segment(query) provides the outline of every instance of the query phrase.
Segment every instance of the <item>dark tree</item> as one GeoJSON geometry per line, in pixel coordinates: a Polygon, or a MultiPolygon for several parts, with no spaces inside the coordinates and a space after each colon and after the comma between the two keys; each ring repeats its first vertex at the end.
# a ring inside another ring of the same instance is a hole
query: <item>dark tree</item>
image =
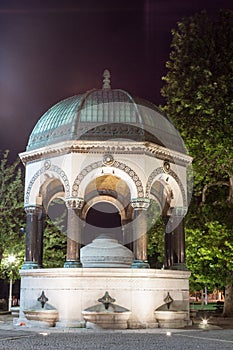
{"type": "Polygon", "coordinates": [[[163,78],[165,83],[161,94],[167,99],[164,109],[171,118],[181,133],[189,152],[193,156],[194,182],[194,191],[187,224],[190,231],[187,240],[187,259],[191,271],[203,281],[212,279],[217,284],[221,283],[226,286],[224,312],[225,316],[233,315],[233,277],[232,273],[233,247],[232,229],[233,225],[233,90],[233,12],[229,10],[221,10],[216,19],[210,19],[205,12],[183,19],[172,33],[172,41],[170,58],[167,64],[167,75],[163,78]]]}

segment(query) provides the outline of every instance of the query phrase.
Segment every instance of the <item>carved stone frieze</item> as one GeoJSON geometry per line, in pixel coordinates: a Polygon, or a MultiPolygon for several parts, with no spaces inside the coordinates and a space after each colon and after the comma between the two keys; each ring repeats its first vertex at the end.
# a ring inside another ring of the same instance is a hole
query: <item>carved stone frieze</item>
{"type": "Polygon", "coordinates": [[[180,153],[155,144],[150,142],[135,142],[137,141],[125,142],[123,141],[115,143],[111,141],[111,145],[105,141],[94,141],[94,140],[90,142],[81,140],[75,141],[68,141],[62,142],[52,146],[46,147],[31,151],[21,153],[20,157],[23,163],[31,162],[40,160],[46,158],[54,157],[71,153],[90,153],[101,154],[105,153],[130,154],[145,154],[155,158],[164,160],[168,160],[174,163],[179,164],[186,166],[191,163],[192,158],[186,154],[180,153]]]}

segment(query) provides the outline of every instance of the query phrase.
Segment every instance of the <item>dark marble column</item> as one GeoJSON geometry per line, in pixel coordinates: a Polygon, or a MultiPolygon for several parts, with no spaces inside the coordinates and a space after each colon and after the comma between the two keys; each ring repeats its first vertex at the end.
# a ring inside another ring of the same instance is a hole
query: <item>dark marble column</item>
{"type": "Polygon", "coordinates": [[[172,269],[186,269],[185,264],[185,242],[184,221],[184,217],[186,213],[186,208],[179,207],[181,208],[172,208],[171,212],[171,216],[164,217],[163,219],[165,228],[164,233],[164,238],[165,260],[165,268],[172,269]]]}
{"type": "Polygon", "coordinates": [[[66,201],[66,203],[68,209],[67,232],[67,250],[66,261],[64,265],[65,268],[73,268],[82,267],[80,260],[80,251],[82,235],[82,227],[81,214],[81,210],[83,203],[82,199],[70,199],[66,201]]]}
{"type": "Polygon", "coordinates": [[[132,219],[126,219],[122,221],[122,225],[123,239],[123,245],[132,251],[133,251],[132,233],[131,227],[132,219]]]}
{"type": "Polygon", "coordinates": [[[38,264],[41,269],[43,266],[43,253],[44,229],[44,223],[46,216],[45,212],[42,209],[39,213],[38,218],[38,235],[37,239],[38,255],[38,264]]]}
{"type": "Polygon", "coordinates": [[[39,267],[38,262],[38,217],[42,209],[41,207],[32,205],[30,206],[25,207],[26,215],[27,213],[26,224],[26,241],[25,260],[24,264],[21,269],[32,269],[37,268],[39,267]]]}
{"type": "Polygon", "coordinates": [[[163,216],[164,228],[164,247],[165,263],[164,261],[165,268],[169,269],[172,267],[173,263],[173,239],[172,224],[172,220],[170,216],[165,216],[164,218],[163,216]]]}
{"type": "Polygon", "coordinates": [[[144,198],[140,198],[135,201],[132,201],[131,204],[134,209],[133,226],[133,250],[135,259],[132,268],[150,268],[147,259],[147,210],[149,206],[149,200],[144,198]]]}

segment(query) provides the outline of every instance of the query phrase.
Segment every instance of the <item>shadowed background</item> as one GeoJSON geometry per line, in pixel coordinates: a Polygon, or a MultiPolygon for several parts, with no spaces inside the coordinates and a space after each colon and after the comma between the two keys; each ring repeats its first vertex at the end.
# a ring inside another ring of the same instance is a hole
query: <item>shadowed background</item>
{"type": "Polygon", "coordinates": [[[111,84],[113,88],[121,88],[128,91],[133,95],[149,99],[157,105],[164,102],[159,94],[162,86],[162,77],[166,71],[165,64],[169,56],[171,37],[171,29],[175,27],[177,22],[185,16],[189,16],[205,8],[209,16],[215,16],[220,8],[233,8],[233,2],[229,0],[199,0],[195,1],[179,0],[133,0],[101,1],[57,0],[35,1],[23,0],[0,0],[0,149],[10,149],[12,160],[16,157],[17,153],[24,151],[30,134],[35,124],[44,112],[61,99],[80,93],[93,88],[101,88],[103,69],[108,68],[111,72],[111,84]]]}

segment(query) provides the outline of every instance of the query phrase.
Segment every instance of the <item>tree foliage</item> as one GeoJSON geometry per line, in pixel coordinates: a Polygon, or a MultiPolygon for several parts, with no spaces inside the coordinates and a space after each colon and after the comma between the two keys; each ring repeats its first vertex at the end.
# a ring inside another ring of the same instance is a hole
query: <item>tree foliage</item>
{"type": "MultiPolygon", "coordinates": [[[[229,10],[221,10],[216,19],[210,19],[205,12],[183,19],[172,33],[172,41],[170,58],[167,64],[167,73],[164,79],[165,83],[161,94],[167,99],[164,109],[171,118],[179,130],[190,153],[193,157],[194,183],[193,197],[186,222],[187,226],[187,263],[192,272],[192,283],[197,283],[226,286],[232,283],[233,239],[232,233],[233,221],[233,98],[233,12],[229,10]]],[[[225,315],[233,313],[233,303],[232,308],[228,305],[229,313],[225,310],[225,315]]]]}
{"type": "MultiPolygon", "coordinates": [[[[26,219],[24,208],[24,186],[22,178],[22,171],[18,160],[10,164],[8,159],[9,151],[0,152],[0,278],[10,278],[14,280],[20,278],[19,271],[24,261],[25,245],[25,239],[24,230],[26,219]],[[15,255],[15,259],[14,263],[10,263],[7,258],[11,255],[15,255]]],[[[48,217],[45,224],[44,245],[44,267],[62,267],[65,261],[66,247],[66,236],[62,227],[64,224],[64,217],[62,216],[54,219],[53,223],[48,217]]]]}
{"type": "Polygon", "coordinates": [[[48,218],[47,217],[44,236],[44,252],[43,267],[48,268],[64,267],[63,266],[65,261],[66,253],[66,246],[67,238],[60,228],[58,222],[56,225],[48,218]]]}
{"type": "Polygon", "coordinates": [[[178,28],[172,31],[173,38],[171,48],[170,59],[167,63],[168,72],[164,78],[165,84],[162,90],[162,94],[166,99],[166,104],[164,108],[178,127],[190,152],[194,157],[195,177],[195,192],[201,194],[203,187],[219,182],[228,182],[229,190],[229,200],[232,200],[233,196],[229,182],[233,175],[233,103],[232,99],[233,83],[233,11],[220,11],[217,20],[212,20],[203,12],[178,23],[178,28]]]}
{"type": "Polygon", "coordinates": [[[227,272],[233,270],[233,247],[232,234],[231,230],[226,227],[222,224],[216,221],[204,223],[202,228],[191,229],[187,227],[186,234],[186,243],[188,247],[186,256],[187,260],[187,266],[192,270],[191,283],[192,289],[203,289],[203,286],[208,286],[211,291],[216,287],[223,288],[225,285],[227,277],[227,272]]]}
{"type": "Polygon", "coordinates": [[[63,199],[58,198],[54,198],[51,202],[48,208],[47,213],[47,217],[45,225],[44,242],[44,261],[43,266],[48,268],[63,267],[65,260],[66,255],[67,233],[67,209],[63,199]]]}
{"type": "Polygon", "coordinates": [[[10,264],[7,263],[7,258],[9,255],[13,255],[17,256],[17,262],[19,265],[23,263],[24,247],[24,238],[21,231],[25,224],[25,216],[23,202],[24,189],[23,185],[21,168],[19,166],[19,161],[16,161],[12,164],[9,163],[8,158],[9,151],[0,152],[0,273],[3,277],[9,275],[10,264]]]}
{"type": "Polygon", "coordinates": [[[150,266],[154,268],[159,268],[163,267],[164,263],[164,225],[162,221],[160,208],[156,200],[151,200],[151,203],[147,213],[148,221],[148,226],[149,230],[147,233],[148,240],[147,245],[147,250],[150,266]]]}

